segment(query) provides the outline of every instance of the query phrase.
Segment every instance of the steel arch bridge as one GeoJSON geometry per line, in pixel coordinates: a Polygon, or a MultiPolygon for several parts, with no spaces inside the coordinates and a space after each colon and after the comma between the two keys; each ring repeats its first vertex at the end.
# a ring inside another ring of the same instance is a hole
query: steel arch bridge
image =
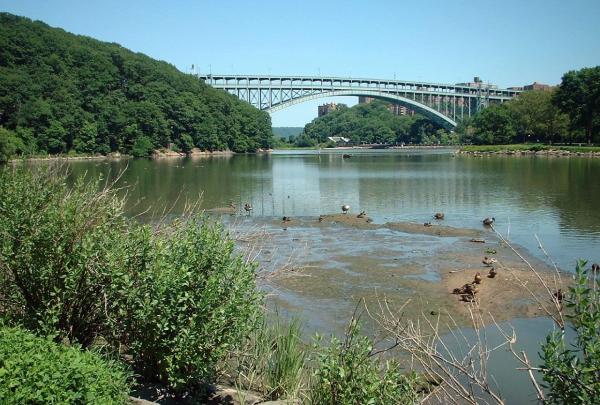
{"type": "Polygon", "coordinates": [[[213,88],[222,89],[262,110],[273,112],[305,101],[324,97],[341,96],[363,96],[386,100],[409,108],[437,122],[447,128],[454,128],[458,121],[473,114],[491,104],[504,102],[518,95],[521,91],[509,89],[500,89],[495,86],[479,82],[476,86],[406,81],[357,78],[295,76],[228,75],[207,74],[197,76],[213,88]]]}

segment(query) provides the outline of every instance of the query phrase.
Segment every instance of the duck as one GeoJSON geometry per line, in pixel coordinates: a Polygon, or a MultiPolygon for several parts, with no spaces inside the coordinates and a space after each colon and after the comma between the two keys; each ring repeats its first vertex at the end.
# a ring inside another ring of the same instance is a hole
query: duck
{"type": "Polygon", "coordinates": [[[464,284],[462,287],[458,288],[454,288],[452,294],[464,294],[466,293],[468,288],[470,288],[470,284],[464,284]]]}
{"type": "Polygon", "coordinates": [[[492,264],[497,263],[497,260],[494,258],[488,258],[486,255],[482,261],[483,264],[487,266],[491,266],[492,264]]]}
{"type": "Polygon", "coordinates": [[[463,294],[462,296],[461,294],[461,299],[466,302],[471,302],[475,301],[475,295],[473,294],[463,294]]]}
{"type": "Polygon", "coordinates": [[[251,204],[249,203],[245,203],[244,206],[244,210],[248,213],[250,213],[252,210],[253,209],[251,204]]]}
{"type": "Polygon", "coordinates": [[[474,277],[474,283],[477,284],[481,284],[482,280],[482,276],[481,276],[480,272],[476,272],[475,276],[474,277]]]}
{"type": "Polygon", "coordinates": [[[497,274],[497,272],[493,266],[489,271],[488,276],[490,278],[495,278],[495,277],[497,274]]]}
{"type": "Polygon", "coordinates": [[[344,204],[344,206],[343,204],[341,208],[343,213],[344,214],[345,214],[350,210],[350,206],[346,204],[344,204]]]}
{"type": "Polygon", "coordinates": [[[444,218],[444,213],[438,212],[439,213],[435,213],[434,218],[437,220],[443,220],[444,218]]]}
{"type": "Polygon", "coordinates": [[[553,297],[555,298],[558,303],[562,303],[563,300],[566,296],[566,294],[562,292],[562,289],[559,289],[553,293],[553,297]]]}
{"type": "Polygon", "coordinates": [[[487,217],[482,221],[484,225],[489,226],[490,226],[495,222],[495,218],[493,217],[491,218],[487,217]]]}
{"type": "Polygon", "coordinates": [[[357,218],[362,218],[366,217],[366,213],[364,210],[360,212],[357,216],[357,218]]]}
{"type": "Polygon", "coordinates": [[[474,284],[470,283],[471,284],[466,284],[466,294],[469,294],[474,295],[478,293],[480,291],[476,288],[475,288],[474,284]]]}
{"type": "Polygon", "coordinates": [[[342,157],[344,159],[351,158],[351,155],[349,154],[343,154],[342,157]]]}

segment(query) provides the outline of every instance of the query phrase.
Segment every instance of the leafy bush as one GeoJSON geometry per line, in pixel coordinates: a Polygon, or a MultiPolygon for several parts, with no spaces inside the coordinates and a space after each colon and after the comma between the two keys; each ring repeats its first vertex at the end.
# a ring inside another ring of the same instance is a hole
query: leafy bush
{"type": "Polygon", "coordinates": [[[0,164],[7,162],[15,153],[22,151],[23,147],[22,141],[19,139],[13,131],[10,131],[0,126],[0,164]]]}
{"type": "Polygon", "coordinates": [[[373,343],[368,337],[359,335],[360,329],[358,323],[354,320],[350,323],[344,342],[332,337],[330,348],[317,348],[316,368],[310,393],[310,402],[314,404],[408,404],[417,402],[418,396],[416,389],[416,376],[412,374],[402,374],[399,364],[394,361],[383,361],[372,357],[373,343]]]}
{"type": "Polygon", "coordinates": [[[541,356],[544,363],[542,367],[543,377],[549,391],[548,403],[555,404],[590,404],[597,403],[600,393],[600,292],[598,280],[598,274],[586,269],[586,261],[578,261],[573,284],[570,288],[566,300],[566,305],[570,312],[567,317],[576,333],[576,341],[569,349],[565,340],[564,331],[558,331],[548,336],[545,344],[543,344],[541,356]]]}
{"type": "Polygon", "coordinates": [[[136,139],[132,147],[131,152],[134,157],[150,157],[154,149],[154,146],[151,139],[145,136],[141,136],[136,139]]]}
{"type": "Polygon", "coordinates": [[[82,404],[128,404],[129,385],[127,372],[115,362],[105,360],[98,355],[90,352],[83,352],[75,347],[68,347],[55,343],[48,339],[37,337],[30,333],[17,328],[1,327],[0,332],[0,402],[4,404],[40,404],[59,403],[82,404]]]}
{"type": "Polygon", "coordinates": [[[122,212],[123,202],[111,189],[98,189],[98,182],[85,183],[82,178],[69,188],[62,168],[41,168],[5,168],[0,175],[0,318],[46,335],[54,335],[57,342],[66,339],[88,347],[100,337],[114,348],[127,347],[133,353],[135,365],[146,378],[161,381],[180,391],[187,390],[214,377],[216,364],[237,344],[249,334],[256,321],[262,296],[255,287],[255,267],[233,254],[233,241],[224,234],[222,228],[198,217],[187,218],[156,228],[125,219],[122,212]]]}
{"type": "Polygon", "coordinates": [[[56,334],[58,341],[65,338],[88,347],[99,334],[107,334],[107,319],[119,302],[119,280],[126,276],[127,268],[122,247],[128,244],[128,224],[122,215],[122,201],[110,190],[99,191],[97,182],[85,184],[82,178],[69,188],[62,168],[39,168],[7,168],[0,173],[0,291],[0,315],[8,320],[44,334],[56,334]]]}
{"type": "Polygon", "coordinates": [[[212,224],[202,218],[193,218],[186,221],[177,221],[152,237],[144,259],[146,269],[139,274],[139,279],[134,283],[131,298],[128,331],[128,344],[134,357],[137,367],[144,376],[167,383],[177,391],[190,390],[197,384],[208,381],[214,376],[216,364],[248,335],[257,323],[261,295],[255,287],[255,266],[233,254],[233,241],[224,234],[221,226],[212,224]]]}

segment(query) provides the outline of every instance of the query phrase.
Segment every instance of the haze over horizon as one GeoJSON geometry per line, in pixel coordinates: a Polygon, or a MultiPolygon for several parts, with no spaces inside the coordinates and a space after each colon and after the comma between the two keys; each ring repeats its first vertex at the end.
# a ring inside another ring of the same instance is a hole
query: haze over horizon
{"type": "MultiPolygon", "coordinates": [[[[572,4],[554,0],[521,2],[514,0],[499,3],[468,1],[452,2],[427,1],[416,4],[406,2],[380,1],[367,3],[334,1],[323,3],[312,1],[283,3],[268,1],[250,5],[244,2],[143,1],[119,2],[112,0],[91,4],[69,0],[42,2],[31,0],[0,0],[0,10],[38,20],[73,33],[120,44],[125,47],[171,63],[183,72],[190,72],[193,64],[199,72],[246,74],[353,76],[449,83],[470,81],[476,76],[502,87],[530,84],[534,81],[556,85],[566,71],[600,65],[600,27],[597,23],[600,16],[600,2],[589,0],[576,1],[572,4]]],[[[273,126],[303,126],[316,116],[317,105],[331,101],[355,104],[357,98],[337,97],[306,102],[272,114],[273,126]]]]}

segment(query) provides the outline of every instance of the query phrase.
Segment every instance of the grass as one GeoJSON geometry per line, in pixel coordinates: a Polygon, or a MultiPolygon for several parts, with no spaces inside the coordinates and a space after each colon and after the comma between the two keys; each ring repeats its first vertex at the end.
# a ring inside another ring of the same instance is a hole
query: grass
{"type": "Polygon", "coordinates": [[[533,144],[521,144],[499,145],[466,145],[461,147],[460,150],[464,152],[494,152],[517,151],[529,151],[552,150],[560,150],[574,153],[581,152],[585,153],[594,152],[600,152],[600,146],[582,146],[560,145],[548,145],[535,143],[533,144]]]}
{"type": "Polygon", "coordinates": [[[307,353],[306,348],[301,339],[301,324],[296,318],[285,324],[278,317],[273,324],[268,324],[265,318],[250,338],[249,344],[243,351],[243,355],[239,357],[237,366],[238,374],[236,384],[236,388],[256,390],[272,400],[284,398],[299,398],[300,392],[308,377],[306,369],[306,359],[307,353]]]}

